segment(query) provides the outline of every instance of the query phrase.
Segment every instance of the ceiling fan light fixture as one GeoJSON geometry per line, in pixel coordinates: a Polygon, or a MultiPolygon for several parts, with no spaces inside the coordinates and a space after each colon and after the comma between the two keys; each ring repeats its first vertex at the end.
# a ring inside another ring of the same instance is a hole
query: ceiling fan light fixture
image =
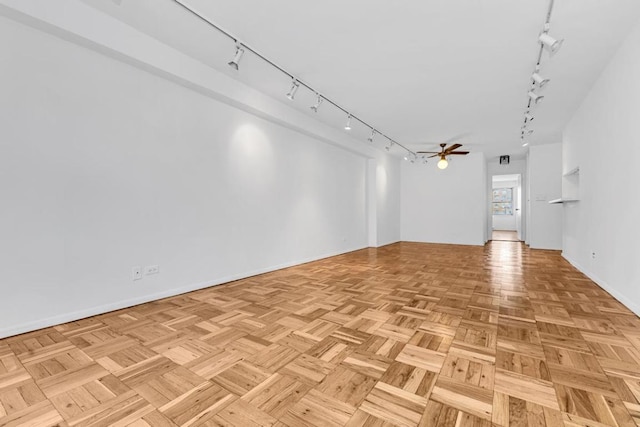
{"type": "Polygon", "coordinates": [[[447,160],[443,155],[437,163],[437,167],[442,170],[446,169],[448,166],[448,162],[447,160]]]}
{"type": "Polygon", "coordinates": [[[541,90],[550,80],[550,79],[542,77],[538,72],[536,72],[532,74],[532,78],[535,83],[541,90]]]}
{"type": "Polygon", "coordinates": [[[293,79],[292,84],[292,85],[289,91],[286,95],[287,98],[291,100],[294,100],[295,96],[296,93],[299,88],[300,84],[297,80],[293,79]]]}
{"type": "Polygon", "coordinates": [[[531,99],[534,104],[536,104],[543,100],[544,98],[544,96],[536,93],[532,91],[529,91],[528,94],[529,98],[531,99]]]}
{"type": "Polygon", "coordinates": [[[558,40],[551,36],[546,32],[540,33],[539,40],[542,44],[551,54],[555,54],[561,47],[564,40],[562,39],[558,40]]]}
{"type": "Polygon", "coordinates": [[[230,67],[237,71],[239,70],[239,63],[244,53],[244,49],[243,49],[241,44],[237,44],[236,47],[236,52],[233,58],[228,64],[230,67]]]}

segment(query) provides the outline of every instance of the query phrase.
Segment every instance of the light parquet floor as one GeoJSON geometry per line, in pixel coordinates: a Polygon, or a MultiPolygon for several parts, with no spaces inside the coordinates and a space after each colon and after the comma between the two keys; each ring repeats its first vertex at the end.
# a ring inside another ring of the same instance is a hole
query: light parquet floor
{"type": "Polygon", "coordinates": [[[640,319],[551,251],[530,250],[518,242],[493,242],[484,247],[404,243],[363,250],[14,337],[0,340],[0,426],[291,426],[640,426],[640,319]]]}

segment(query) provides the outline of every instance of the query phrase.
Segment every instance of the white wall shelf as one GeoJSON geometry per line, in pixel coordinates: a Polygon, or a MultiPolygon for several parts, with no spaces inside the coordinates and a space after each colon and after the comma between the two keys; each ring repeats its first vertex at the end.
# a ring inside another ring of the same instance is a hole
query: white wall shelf
{"type": "Polygon", "coordinates": [[[579,201],[579,199],[568,199],[560,198],[558,199],[554,199],[549,201],[548,203],[551,204],[560,204],[564,203],[575,202],[579,201]]]}
{"type": "Polygon", "coordinates": [[[580,167],[576,166],[568,171],[562,175],[562,198],[551,201],[548,203],[559,203],[574,202],[579,200],[580,167]]]}

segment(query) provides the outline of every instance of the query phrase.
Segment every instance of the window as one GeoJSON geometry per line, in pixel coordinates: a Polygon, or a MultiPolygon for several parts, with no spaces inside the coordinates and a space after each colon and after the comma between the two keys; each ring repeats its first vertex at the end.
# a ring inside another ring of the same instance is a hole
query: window
{"type": "Polygon", "coordinates": [[[492,202],[492,211],[493,215],[513,215],[512,192],[512,188],[503,188],[499,189],[493,189],[492,202]]]}

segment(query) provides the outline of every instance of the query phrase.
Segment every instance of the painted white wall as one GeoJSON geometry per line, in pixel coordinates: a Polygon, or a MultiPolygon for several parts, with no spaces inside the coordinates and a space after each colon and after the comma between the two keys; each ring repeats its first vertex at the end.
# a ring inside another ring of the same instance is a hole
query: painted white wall
{"type": "Polygon", "coordinates": [[[493,229],[493,217],[491,207],[491,199],[489,196],[492,186],[492,177],[498,175],[505,175],[520,174],[522,178],[521,188],[522,194],[521,193],[522,235],[522,240],[526,242],[527,236],[527,211],[526,207],[527,193],[526,159],[515,159],[511,158],[509,165],[499,165],[499,157],[495,157],[487,160],[487,183],[488,187],[487,206],[487,232],[490,237],[493,229]]]}
{"type": "Polygon", "coordinates": [[[540,249],[562,249],[562,204],[548,204],[550,200],[560,198],[562,191],[562,143],[540,145],[530,146],[529,153],[530,212],[529,243],[531,248],[540,249]]]}
{"type": "Polygon", "coordinates": [[[640,228],[637,223],[640,216],[640,199],[638,195],[640,147],[638,143],[637,119],[640,115],[640,82],[637,77],[640,73],[640,23],[638,23],[612,59],[581,105],[564,131],[563,152],[563,171],[567,172],[576,167],[580,167],[579,180],[579,202],[563,204],[564,221],[563,242],[563,253],[564,257],[640,316],[640,228]]]}
{"type": "Polygon", "coordinates": [[[427,165],[402,163],[401,238],[405,241],[430,242],[477,245],[483,245],[486,240],[486,230],[485,226],[487,219],[486,202],[487,198],[485,161],[482,153],[473,153],[466,156],[457,157],[451,161],[447,169],[439,170],[433,161],[427,165]]]}
{"type": "Polygon", "coordinates": [[[510,180],[508,181],[498,181],[492,183],[492,189],[511,188],[513,196],[514,208],[512,215],[492,215],[492,222],[494,230],[506,230],[513,231],[517,230],[516,226],[515,207],[515,203],[517,195],[518,187],[518,180],[510,180]]]}
{"type": "MultiPolygon", "coordinates": [[[[177,53],[145,36],[128,34],[130,43],[119,47],[115,39],[108,49],[87,38],[103,24],[100,36],[110,37],[108,18],[94,20],[81,36],[51,25],[25,19],[37,29],[0,16],[0,190],[3,204],[0,220],[0,337],[6,336],[368,246],[367,217],[368,159],[376,159],[374,201],[378,243],[398,241],[400,162],[207,68],[182,57],[177,64],[166,59],[177,53]],[[161,273],[131,281],[131,266],[159,265],[161,273]],[[145,60],[133,58],[134,52],[115,51],[144,41],[139,53],[145,60]],[[63,34],[66,41],[40,30],[63,34]]],[[[66,19],[66,11],[44,8],[52,21],[66,19]]],[[[75,15],[73,23],[88,22],[75,15]]]]}

